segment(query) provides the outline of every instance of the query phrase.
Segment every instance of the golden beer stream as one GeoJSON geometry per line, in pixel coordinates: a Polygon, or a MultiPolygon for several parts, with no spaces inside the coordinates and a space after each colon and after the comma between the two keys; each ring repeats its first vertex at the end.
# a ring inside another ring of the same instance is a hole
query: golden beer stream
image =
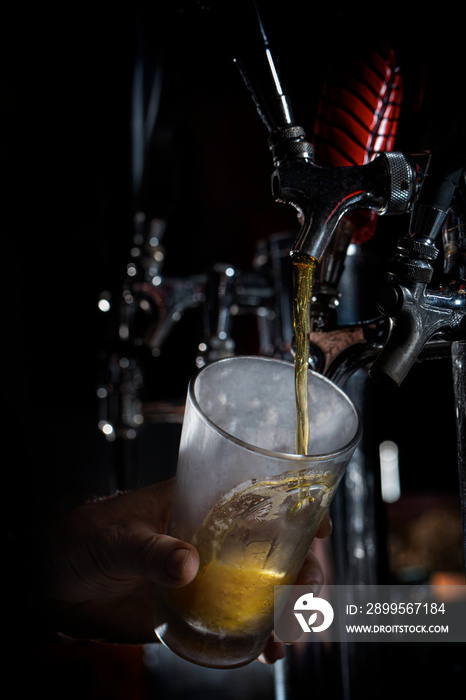
{"type": "Polygon", "coordinates": [[[292,258],[293,264],[293,322],[295,334],[295,376],[296,410],[297,418],[296,427],[295,450],[296,454],[308,455],[310,437],[309,432],[308,385],[309,352],[310,344],[310,304],[316,266],[316,260],[308,255],[300,253],[294,253],[292,258]]]}

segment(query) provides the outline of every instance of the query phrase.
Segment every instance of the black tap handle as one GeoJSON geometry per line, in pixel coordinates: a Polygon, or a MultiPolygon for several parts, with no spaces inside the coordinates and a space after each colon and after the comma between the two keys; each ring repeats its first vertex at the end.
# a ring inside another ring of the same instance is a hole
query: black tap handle
{"type": "Polygon", "coordinates": [[[434,151],[430,157],[427,169],[420,193],[419,198],[419,202],[445,212],[449,209],[465,166],[465,160],[457,154],[451,154],[445,151],[434,151]]]}
{"type": "Polygon", "coordinates": [[[430,155],[425,175],[418,198],[414,205],[410,225],[410,236],[420,240],[424,239],[434,241],[443,225],[453,201],[465,167],[466,160],[456,153],[440,150],[436,150],[430,155]]]}
{"type": "Polygon", "coordinates": [[[259,115],[270,133],[293,125],[293,118],[291,106],[288,98],[282,86],[277,66],[274,59],[266,32],[256,4],[255,0],[236,0],[230,2],[227,14],[228,32],[230,39],[230,51],[245,84],[252,97],[259,115]]]}

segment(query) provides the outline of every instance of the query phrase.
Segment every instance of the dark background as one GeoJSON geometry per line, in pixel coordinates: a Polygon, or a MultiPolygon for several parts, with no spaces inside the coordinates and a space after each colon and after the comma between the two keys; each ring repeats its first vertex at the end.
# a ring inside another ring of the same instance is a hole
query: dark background
{"type": "MultiPolygon", "coordinates": [[[[115,486],[115,446],[109,445],[97,429],[96,387],[99,353],[112,333],[96,309],[102,289],[118,296],[131,244],[134,212],[143,207],[153,215],[167,217],[165,273],[186,275],[204,271],[219,260],[249,266],[258,240],[279,231],[296,229],[295,213],[272,202],[270,187],[271,162],[265,130],[231,60],[229,23],[215,2],[207,12],[200,3],[169,3],[153,2],[107,9],[79,4],[2,11],[1,162],[3,403],[5,411],[3,469],[7,496],[6,531],[31,528],[37,515],[55,506],[111,491],[115,486]],[[148,79],[163,61],[164,76],[159,118],[143,189],[135,187],[134,144],[130,127],[135,57],[142,48],[148,79]]],[[[264,15],[297,120],[311,135],[316,104],[328,57],[344,59],[354,45],[384,33],[395,47],[402,65],[405,91],[396,149],[414,153],[454,137],[464,149],[463,77],[460,70],[459,19],[444,5],[435,12],[425,9],[409,16],[393,7],[370,13],[350,7],[318,7],[293,0],[284,7],[264,4],[264,15]]],[[[382,439],[395,439],[400,446],[402,487],[406,496],[441,494],[458,507],[454,416],[449,362],[416,366],[396,396],[374,389],[374,410],[370,427],[382,439]]],[[[193,371],[194,330],[183,326],[160,375],[160,394],[180,398],[193,371]]],[[[173,471],[178,431],[173,429],[169,446],[148,430],[139,442],[137,457],[144,480],[157,479],[173,471]],[[161,468],[150,473],[148,464],[155,462],[161,468]]],[[[383,222],[371,245],[381,269],[405,222],[383,222]]],[[[379,280],[370,278],[365,293],[374,302],[379,280]]]]}
{"type": "MultiPolygon", "coordinates": [[[[16,426],[26,433],[20,445],[34,448],[27,462],[45,451],[49,465],[55,437],[67,456],[85,469],[91,455],[80,455],[79,446],[92,428],[83,420],[95,407],[96,358],[109,330],[97,312],[97,298],[103,289],[118,295],[134,231],[133,216],[140,208],[167,219],[165,274],[202,273],[218,260],[248,267],[259,239],[282,230],[297,230],[294,211],[273,202],[270,191],[271,164],[265,129],[231,59],[230,43],[241,45],[241,36],[232,36],[224,9],[230,3],[140,3],[117,11],[72,4],[58,10],[5,11],[3,24],[2,139],[2,208],[4,256],[4,382],[6,403],[17,416],[16,426]],[[135,187],[134,143],[131,130],[132,95],[135,60],[143,52],[148,93],[155,69],[163,65],[163,84],[157,128],[146,161],[143,187],[135,187]],[[69,455],[70,440],[77,447],[69,455]]],[[[297,120],[311,135],[322,78],[329,56],[343,62],[355,46],[384,34],[393,44],[402,66],[405,90],[396,148],[415,153],[450,137],[464,98],[459,83],[459,55],[454,18],[449,13],[402,16],[395,10],[368,13],[354,8],[313,7],[292,1],[281,12],[264,5],[263,16],[297,120]]],[[[382,222],[376,250],[381,271],[406,221],[382,222]]],[[[181,396],[193,368],[185,350],[191,351],[189,336],[178,340],[184,352],[173,361],[173,393],[181,396]]],[[[433,395],[433,389],[422,379],[416,391],[433,395]]],[[[366,296],[375,297],[379,280],[371,281],[366,296]]],[[[463,149],[464,125],[456,138],[463,149]]],[[[32,472],[43,475],[44,466],[32,472]]]]}

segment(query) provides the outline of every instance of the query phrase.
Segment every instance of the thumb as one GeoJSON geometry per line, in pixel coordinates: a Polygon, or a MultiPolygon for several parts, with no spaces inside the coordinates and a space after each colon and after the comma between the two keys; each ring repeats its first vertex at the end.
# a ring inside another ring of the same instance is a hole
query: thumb
{"type": "Polygon", "coordinates": [[[160,553],[160,558],[162,562],[162,571],[158,571],[159,577],[159,582],[169,586],[180,587],[188,584],[194,579],[198,571],[199,565],[199,556],[197,551],[193,546],[165,535],[157,537],[157,543],[156,547],[160,553]]]}
{"type": "Polygon", "coordinates": [[[133,552],[133,566],[138,569],[140,574],[158,584],[171,587],[182,587],[191,582],[196,576],[199,566],[199,554],[193,545],[167,535],[152,533],[150,537],[141,539],[133,552]]]}

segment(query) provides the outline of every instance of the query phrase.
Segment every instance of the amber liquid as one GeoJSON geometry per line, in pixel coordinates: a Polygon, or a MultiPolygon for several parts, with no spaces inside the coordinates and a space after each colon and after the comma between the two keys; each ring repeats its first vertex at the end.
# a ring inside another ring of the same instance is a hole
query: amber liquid
{"type": "Polygon", "coordinates": [[[299,253],[294,253],[292,258],[293,266],[293,321],[295,336],[295,366],[296,422],[295,453],[303,455],[308,455],[310,437],[309,430],[308,381],[310,342],[310,305],[315,271],[317,263],[315,259],[305,254],[299,253]]]}
{"type": "Polygon", "coordinates": [[[257,565],[241,566],[213,559],[205,566],[201,568],[194,582],[184,588],[174,590],[170,592],[170,598],[184,618],[201,629],[212,632],[243,634],[249,630],[260,629],[262,620],[267,621],[273,613],[274,595],[274,586],[291,583],[291,579],[281,572],[264,569],[257,565]]]}
{"type": "Polygon", "coordinates": [[[296,574],[296,564],[303,559],[316,530],[334,485],[329,474],[302,472],[288,472],[278,477],[258,482],[254,480],[241,484],[221,499],[212,509],[197,532],[194,543],[200,553],[201,565],[195,580],[186,587],[169,590],[168,596],[172,604],[188,623],[208,632],[242,634],[259,631],[261,627],[269,625],[273,616],[274,586],[291,584],[296,574]]]}

